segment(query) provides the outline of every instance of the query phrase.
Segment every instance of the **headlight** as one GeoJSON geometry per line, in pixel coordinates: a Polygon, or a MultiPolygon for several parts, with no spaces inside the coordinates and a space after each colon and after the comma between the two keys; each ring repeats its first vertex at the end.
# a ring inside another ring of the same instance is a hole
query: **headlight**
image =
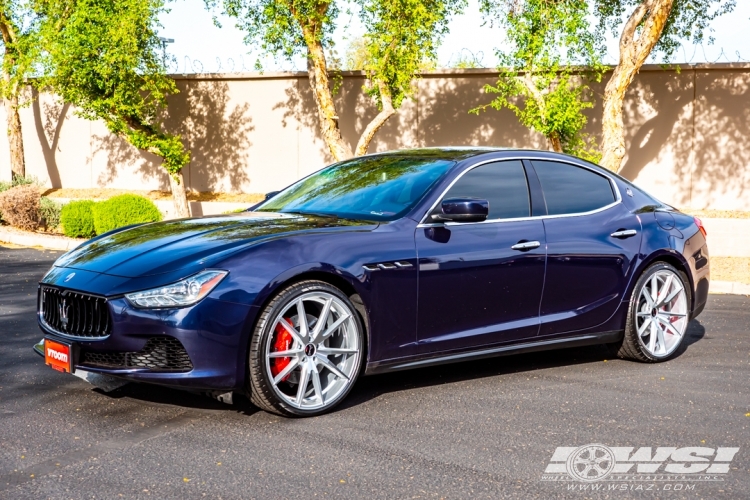
{"type": "Polygon", "coordinates": [[[215,288],[228,273],[227,271],[217,270],[205,270],[197,274],[163,287],[128,294],[124,295],[135,307],[148,308],[180,307],[194,304],[202,299],[215,288]]]}

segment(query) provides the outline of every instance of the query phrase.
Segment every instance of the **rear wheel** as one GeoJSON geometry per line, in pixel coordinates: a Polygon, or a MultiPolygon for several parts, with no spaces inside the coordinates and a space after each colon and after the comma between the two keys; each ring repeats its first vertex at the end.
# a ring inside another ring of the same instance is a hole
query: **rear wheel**
{"type": "Polygon", "coordinates": [[[344,399],[356,381],[363,358],[364,342],[363,328],[358,314],[350,300],[338,289],[326,283],[317,281],[305,281],[290,286],[282,291],[266,306],[254,331],[250,351],[250,390],[252,402],[262,409],[287,416],[313,416],[330,410],[344,399]]]}
{"type": "Polygon", "coordinates": [[[637,282],[631,298],[623,341],[617,352],[618,357],[647,362],[663,361],[671,357],[681,345],[687,328],[689,317],[690,291],[686,275],[668,264],[661,261],[646,269],[637,282]]]}

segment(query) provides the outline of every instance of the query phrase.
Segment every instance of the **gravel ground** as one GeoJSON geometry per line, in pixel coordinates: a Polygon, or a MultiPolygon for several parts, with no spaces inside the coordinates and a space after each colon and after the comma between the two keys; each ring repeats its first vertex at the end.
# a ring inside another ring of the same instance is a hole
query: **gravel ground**
{"type": "Polygon", "coordinates": [[[344,405],[331,414],[312,419],[286,419],[258,411],[243,399],[231,407],[200,396],[159,387],[130,384],[107,395],[78,378],[50,370],[30,348],[41,336],[35,321],[36,283],[59,252],[0,248],[0,336],[0,499],[155,498],[288,498],[292,497],[385,498],[750,498],[750,298],[735,296],[712,296],[704,313],[692,323],[678,356],[666,363],[649,365],[609,359],[605,348],[593,347],[507,357],[360,379],[344,405]],[[574,447],[596,442],[612,447],[740,447],[722,481],[699,481],[692,478],[669,481],[570,483],[542,481],[542,476],[557,446],[574,447]]]}

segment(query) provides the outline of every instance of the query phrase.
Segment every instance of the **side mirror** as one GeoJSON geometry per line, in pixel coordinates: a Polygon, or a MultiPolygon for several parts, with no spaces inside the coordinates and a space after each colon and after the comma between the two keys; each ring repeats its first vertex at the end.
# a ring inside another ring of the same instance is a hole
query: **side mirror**
{"type": "Polygon", "coordinates": [[[452,198],[441,201],[441,213],[432,215],[433,220],[457,222],[480,222],[487,219],[489,212],[489,203],[487,200],[472,198],[452,198]]]}
{"type": "Polygon", "coordinates": [[[260,202],[253,205],[245,210],[245,211],[250,212],[254,211],[259,206],[267,201],[277,195],[281,191],[273,191],[265,194],[264,200],[260,202]]]}

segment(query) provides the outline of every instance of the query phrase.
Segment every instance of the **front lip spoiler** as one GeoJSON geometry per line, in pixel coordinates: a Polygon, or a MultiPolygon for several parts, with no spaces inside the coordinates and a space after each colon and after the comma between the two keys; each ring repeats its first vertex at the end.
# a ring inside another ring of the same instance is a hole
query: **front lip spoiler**
{"type": "Polygon", "coordinates": [[[38,343],[33,346],[33,348],[34,352],[43,357],[44,357],[44,338],[42,338],[38,343]]]}

